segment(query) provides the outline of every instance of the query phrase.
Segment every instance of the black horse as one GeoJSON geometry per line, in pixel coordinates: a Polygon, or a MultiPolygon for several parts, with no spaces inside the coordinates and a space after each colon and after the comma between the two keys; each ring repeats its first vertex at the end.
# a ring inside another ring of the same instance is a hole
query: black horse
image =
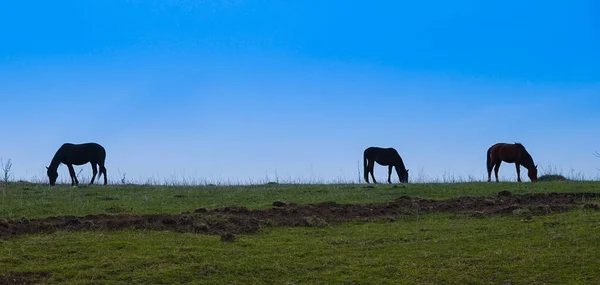
{"type": "Polygon", "coordinates": [[[394,148],[368,147],[364,152],[363,156],[364,166],[364,178],[367,183],[369,183],[369,179],[368,175],[370,173],[374,183],[377,183],[373,174],[375,162],[383,166],[388,166],[388,183],[392,184],[391,179],[392,168],[395,167],[398,176],[401,183],[408,183],[408,169],[406,169],[403,161],[401,157],[398,153],[394,148]]]}
{"type": "Polygon", "coordinates": [[[50,185],[55,185],[58,175],[57,169],[60,163],[64,163],[68,167],[73,186],[79,184],[74,170],[73,165],[83,165],[89,162],[92,166],[93,174],[89,184],[92,185],[98,172],[97,167],[98,164],[100,168],[100,173],[98,179],[104,173],[104,185],[107,185],[107,175],[105,165],[106,152],[103,146],[96,143],[87,143],[79,144],[65,143],[56,152],[50,164],[47,168],[47,175],[49,179],[50,185]]]}

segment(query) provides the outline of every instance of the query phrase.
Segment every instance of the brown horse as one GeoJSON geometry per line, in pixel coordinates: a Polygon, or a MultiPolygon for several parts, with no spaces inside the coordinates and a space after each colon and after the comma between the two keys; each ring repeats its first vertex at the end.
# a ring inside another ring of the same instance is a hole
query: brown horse
{"type": "Polygon", "coordinates": [[[408,169],[406,169],[403,161],[401,157],[395,149],[393,148],[368,147],[364,152],[363,156],[364,168],[364,178],[367,183],[369,183],[369,178],[368,176],[370,172],[373,182],[373,183],[377,183],[373,174],[375,162],[383,166],[388,166],[388,183],[392,184],[391,179],[392,168],[395,168],[401,183],[408,183],[408,169]]]}
{"type": "Polygon", "coordinates": [[[538,182],[537,171],[537,165],[535,165],[531,156],[522,144],[518,143],[511,144],[503,143],[496,143],[487,150],[487,156],[488,182],[491,182],[491,172],[493,167],[495,174],[496,182],[499,182],[498,177],[498,171],[502,161],[509,163],[515,163],[518,181],[518,182],[522,182],[520,176],[520,165],[528,169],[528,176],[532,182],[538,182]]]}

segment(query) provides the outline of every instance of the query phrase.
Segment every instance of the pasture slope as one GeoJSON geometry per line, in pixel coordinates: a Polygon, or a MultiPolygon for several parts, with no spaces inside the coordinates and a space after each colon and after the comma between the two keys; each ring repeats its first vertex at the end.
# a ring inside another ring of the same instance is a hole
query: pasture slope
{"type": "Polygon", "coordinates": [[[279,185],[178,187],[122,185],[70,187],[23,183],[14,183],[0,188],[0,284],[326,284],[600,284],[600,236],[600,183],[560,181],[535,183],[477,183],[381,185],[279,185]]]}

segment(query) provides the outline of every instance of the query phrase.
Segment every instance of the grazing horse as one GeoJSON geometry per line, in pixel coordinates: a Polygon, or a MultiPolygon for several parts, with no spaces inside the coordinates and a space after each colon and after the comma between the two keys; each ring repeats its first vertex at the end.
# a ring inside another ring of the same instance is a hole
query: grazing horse
{"type": "Polygon", "coordinates": [[[79,184],[74,170],[73,165],[83,165],[89,162],[92,166],[93,174],[89,185],[93,184],[95,178],[98,173],[97,166],[98,164],[100,168],[100,172],[98,178],[104,174],[104,185],[107,185],[107,175],[105,165],[106,152],[103,146],[96,143],[87,143],[79,144],[65,143],[56,152],[50,164],[47,168],[47,175],[51,185],[55,185],[58,175],[57,169],[60,163],[67,165],[72,182],[72,187],[79,184]]]}
{"type": "Polygon", "coordinates": [[[364,178],[367,183],[369,183],[369,178],[368,176],[370,172],[373,182],[373,183],[377,183],[373,174],[375,162],[383,166],[388,166],[388,183],[392,184],[391,179],[392,168],[394,167],[401,183],[408,183],[408,169],[406,169],[403,161],[401,157],[398,153],[394,148],[368,147],[364,152],[363,156],[364,168],[364,178]]]}
{"type": "Polygon", "coordinates": [[[520,176],[520,165],[528,169],[528,176],[532,182],[538,182],[537,171],[537,165],[534,165],[534,161],[523,145],[519,143],[510,144],[504,143],[496,143],[487,150],[487,160],[488,182],[491,182],[491,172],[494,167],[496,182],[499,182],[498,175],[499,168],[502,161],[509,163],[515,163],[518,181],[518,182],[522,182],[520,176]]]}

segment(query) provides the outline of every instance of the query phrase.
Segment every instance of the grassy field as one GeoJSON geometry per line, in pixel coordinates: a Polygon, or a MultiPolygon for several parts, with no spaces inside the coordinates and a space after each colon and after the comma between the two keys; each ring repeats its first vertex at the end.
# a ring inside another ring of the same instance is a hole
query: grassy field
{"type": "Polygon", "coordinates": [[[64,185],[51,187],[41,184],[16,183],[4,188],[0,188],[0,218],[14,219],[23,217],[32,218],[61,215],[80,215],[104,213],[135,213],[139,214],[160,213],[178,213],[203,207],[208,209],[232,205],[243,205],[252,209],[269,208],[275,200],[299,203],[315,203],[327,201],[334,201],[338,203],[360,203],[387,202],[403,195],[435,199],[444,199],[462,196],[481,196],[490,195],[505,190],[517,193],[572,192],[600,192],[600,182],[550,182],[548,183],[484,183],[410,184],[405,187],[398,185],[379,184],[375,186],[363,184],[331,185],[285,185],[273,184],[250,186],[201,186],[197,187],[159,186],[81,186],[77,188],[64,185]]]}
{"type": "MultiPolygon", "coordinates": [[[[592,209],[577,209],[569,212],[535,217],[527,222],[515,216],[472,217],[449,214],[429,214],[391,221],[356,222],[315,227],[282,227],[266,228],[257,234],[241,235],[232,243],[222,242],[218,236],[158,231],[124,230],[109,232],[64,232],[19,236],[0,241],[0,283],[61,284],[394,284],[600,284],[600,256],[599,252],[600,211],[592,209]]],[[[373,188],[360,185],[268,185],[225,187],[99,186],[74,188],[67,186],[49,187],[44,185],[15,183],[1,189],[0,219],[37,218],[59,215],[83,215],[95,213],[177,213],[203,207],[212,208],[230,205],[242,205],[257,209],[270,208],[273,201],[280,200],[299,203],[314,203],[328,201],[344,203],[388,202],[402,195],[439,199],[463,196],[487,196],[505,190],[516,193],[571,192],[600,192],[600,182],[547,182],[543,183],[499,183],[413,184],[405,186],[378,185],[373,188]]]]}

